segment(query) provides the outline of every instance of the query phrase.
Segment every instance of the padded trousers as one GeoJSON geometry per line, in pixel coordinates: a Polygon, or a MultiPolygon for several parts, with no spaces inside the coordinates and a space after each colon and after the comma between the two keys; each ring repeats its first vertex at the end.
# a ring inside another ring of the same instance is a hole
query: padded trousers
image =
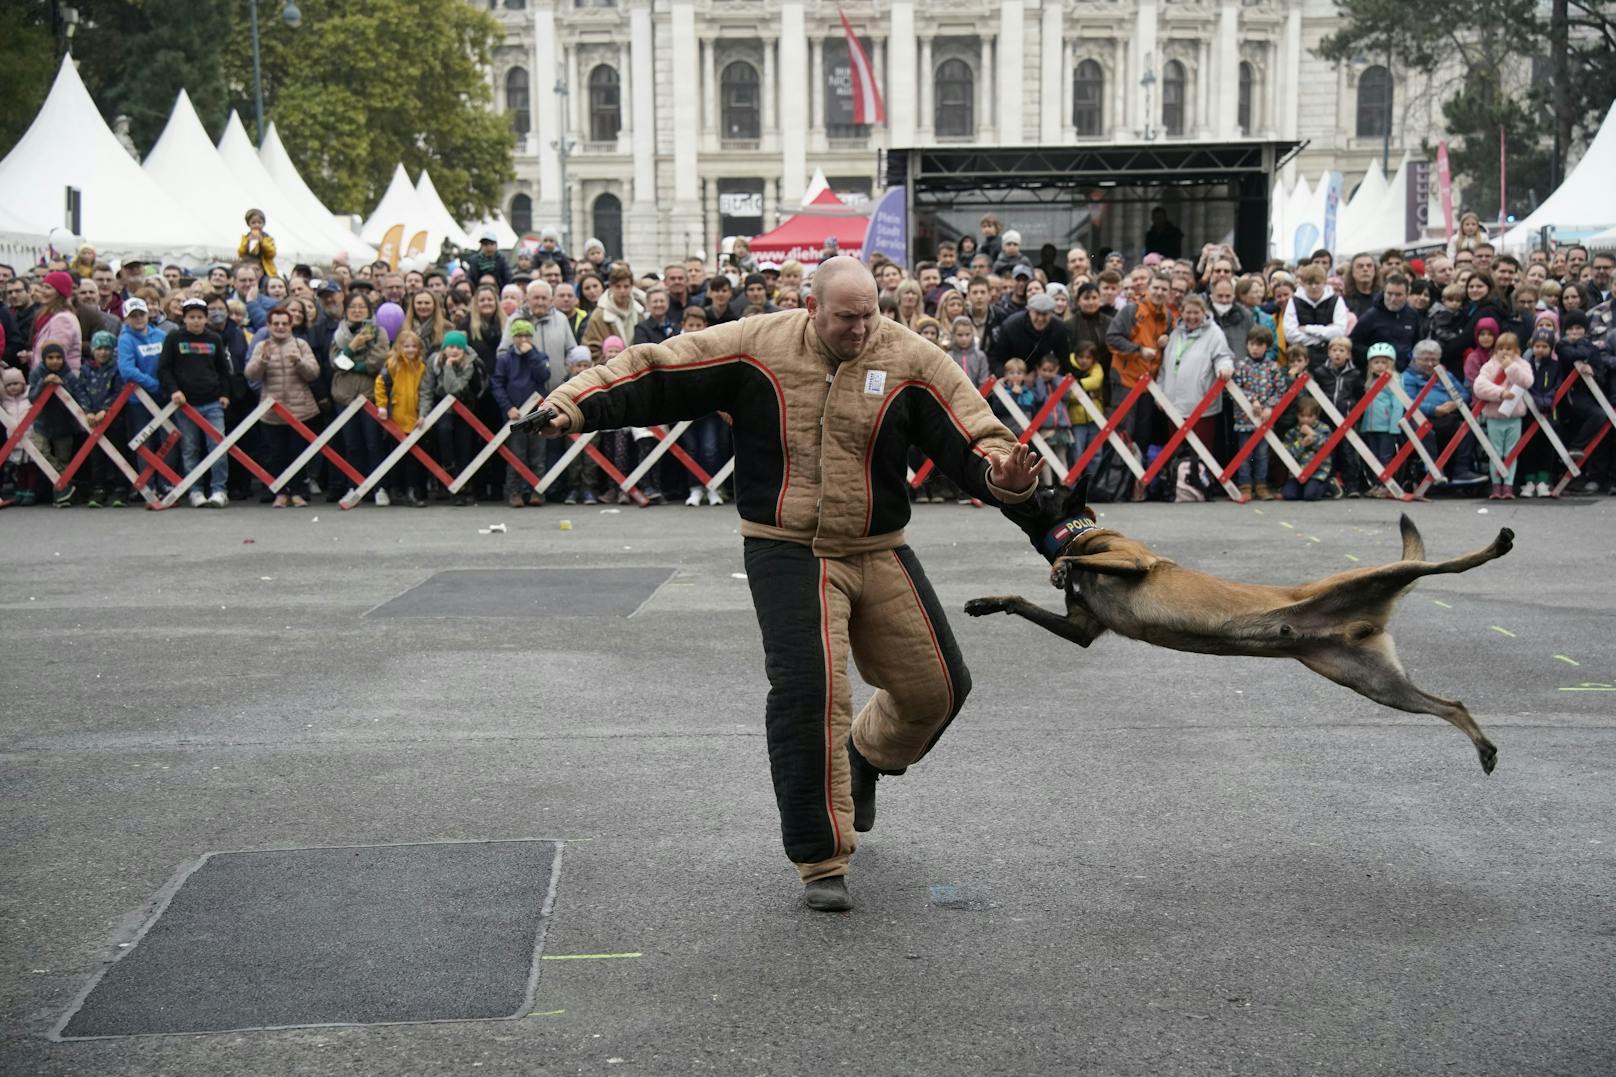
{"type": "Polygon", "coordinates": [[[799,543],[748,538],[744,544],[745,565],[762,636],[769,689],[766,708],[767,743],[785,850],[804,882],[845,874],[856,846],[847,746],[849,732],[860,755],[885,774],[898,774],[925,756],[961,708],[970,690],[969,674],[936,597],[913,552],[907,546],[841,558],[821,558],[799,543]],[[854,719],[847,662],[850,653],[862,678],[876,690],[854,719]]]}

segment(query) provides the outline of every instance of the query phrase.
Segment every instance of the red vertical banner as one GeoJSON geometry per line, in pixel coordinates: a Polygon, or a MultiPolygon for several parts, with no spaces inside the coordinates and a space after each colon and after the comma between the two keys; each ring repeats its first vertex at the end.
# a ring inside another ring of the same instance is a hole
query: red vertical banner
{"type": "Polygon", "coordinates": [[[1451,239],[1455,232],[1453,197],[1451,174],[1447,143],[1444,139],[1438,143],[1437,158],[1441,203],[1444,217],[1445,239],[1451,239]]]}

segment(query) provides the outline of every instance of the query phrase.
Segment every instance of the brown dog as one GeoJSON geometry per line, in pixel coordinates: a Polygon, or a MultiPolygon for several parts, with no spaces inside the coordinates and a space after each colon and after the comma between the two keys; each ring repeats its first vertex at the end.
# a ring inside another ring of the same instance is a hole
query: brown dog
{"type": "Polygon", "coordinates": [[[1051,583],[1066,592],[1065,617],[1015,596],[985,597],[967,602],[965,612],[973,617],[1002,612],[1017,614],[1084,648],[1106,631],[1176,650],[1213,654],[1295,658],[1314,671],[1381,704],[1401,710],[1439,716],[1465,732],[1475,744],[1485,773],[1494,770],[1497,751],[1462,704],[1423,692],[1409,681],[1385,627],[1398,599],[1420,576],[1467,571],[1510,552],[1514,534],[1505,527],[1489,547],[1445,562],[1425,562],[1423,540],[1409,517],[1402,516],[1403,559],[1382,566],[1349,570],[1312,583],[1282,587],[1238,583],[1191,571],[1153,553],[1143,544],[1097,524],[1084,503],[1086,480],[1070,492],[1044,491],[1026,503],[1001,510],[1027,533],[1035,548],[1052,562],[1051,583]]]}

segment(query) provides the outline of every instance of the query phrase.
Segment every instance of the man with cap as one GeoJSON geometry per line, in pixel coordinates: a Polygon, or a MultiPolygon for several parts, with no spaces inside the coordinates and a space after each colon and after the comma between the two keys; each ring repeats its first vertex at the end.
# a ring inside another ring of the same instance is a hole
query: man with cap
{"type": "Polygon", "coordinates": [[[1029,283],[1034,275],[1030,265],[1016,265],[1011,270],[1011,287],[990,309],[988,323],[984,330],[982,346],[991,356],[994,341],[999,330],[1008,318],[1026,309],[1029,283]]]}
{"type": "Polygon", "coordinates": [[[549,436],[672,421],[723,409],[732,416],[736,449],[734,477],[748,580],[759,623],[770,687],[764,722],[785,850],[798,871],[808,907],[825,912],[851,909],[845,879],[858,837],[874,825],[876,779],[902,773],[925,756],[965,703],[970,679],[941,607],[903,533],[911,512],[905,477],[910,446],[917,446],[970,495],[992,503],[1022,503],[1033,494],[1043,462],[1003,428],[959,366],[945,352],[879,314],[876,281],[857,259],[838,256],[817,269],[806,309],[742,320],[632,348],[555,388],[547,401],[559,414],[545,429],[549,436]],[[849,653],[874,694],[855,719],[852,715],[849,653]]]}
{"type": "Polygon", "coordinates": [[[1002,322],[988,354],[990,370],[994,377],[1002,377],[1006,361],[1011,358],[1023,359],[1029,371],[1036,371],[1039,361],[1046,355],[1054,355],[1064,366],[1071,349],[1070,333],[1065,321],[1054,316],[1056,307],[1053,297],[1040,293],[1029,298],[1025,310],[1012,314],[1002,322]]]}
{"type": "MultiPolygon", "coordinates": [[[[183,327],[164,338],[156,372],[163,396],[177,404],[189,404],[215,431],[224,432],[224,411],[230,404],[231,365],[222,338],[208,327],[208,302],[192,296],[182,303],[183,327]]],[[[182,409],[173,416],[181,432],[181,454],[185,474],[192,473],[212,446],[199,425],[182,409]]],[[[227,486],[230,456],[224,454],[212,464],[206,482],[211,483],[211,497],[203,492],[205,480],[199,479],[189,492],[191,507],[223,507],[228,504],[227,486]]]]}
{"type": "Polygon", "coordinates": [[[485,275],[493,277],[496,287],[502,291],[511,281],[511,273],[508,265],[498,249],[498,238],[492,229],[485,229],[478,235],[478,250],[465,257],[466,279],[475,287],[485,275]]]}

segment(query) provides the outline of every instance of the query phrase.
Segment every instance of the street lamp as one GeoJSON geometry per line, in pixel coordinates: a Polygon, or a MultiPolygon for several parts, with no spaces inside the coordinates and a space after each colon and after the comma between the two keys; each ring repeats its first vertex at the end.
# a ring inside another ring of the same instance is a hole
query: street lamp
{"type": "Polygon", "coordinates": [[[1156,80],[1153,69],[1152,54],[1147,53],[1144,62],[1145,70],[1140,80],[1140,84],[1145,93],[1143,138],[1148,141],[1153,140],[1154,134],[1151,124],[1153,113],[1152,93],[1156,80]]]}
{"type": "Polygon", "coordinates": [[[569,90],[566,80],[558,78],[552,89],[559,99],[559,138],[551,142],[551,147],[558,151],[562,243],[562,250],[568,249],[571,241],[571,205],[567,182],[567,162],[577,143],[567,139],[567,101],[569,90]]]}
{"type": "MultiPolygon", "coordinates": [[[[262,146],[265,134],[265,125],[262,88],[258,17],[258,0],[249,0],[256,111],[257,143],[262,146]]],[[[301,13],[294,0],[286,0],[281,13],[282,20],[290,29],[297,30],[302,24],[301,13]]]]}

